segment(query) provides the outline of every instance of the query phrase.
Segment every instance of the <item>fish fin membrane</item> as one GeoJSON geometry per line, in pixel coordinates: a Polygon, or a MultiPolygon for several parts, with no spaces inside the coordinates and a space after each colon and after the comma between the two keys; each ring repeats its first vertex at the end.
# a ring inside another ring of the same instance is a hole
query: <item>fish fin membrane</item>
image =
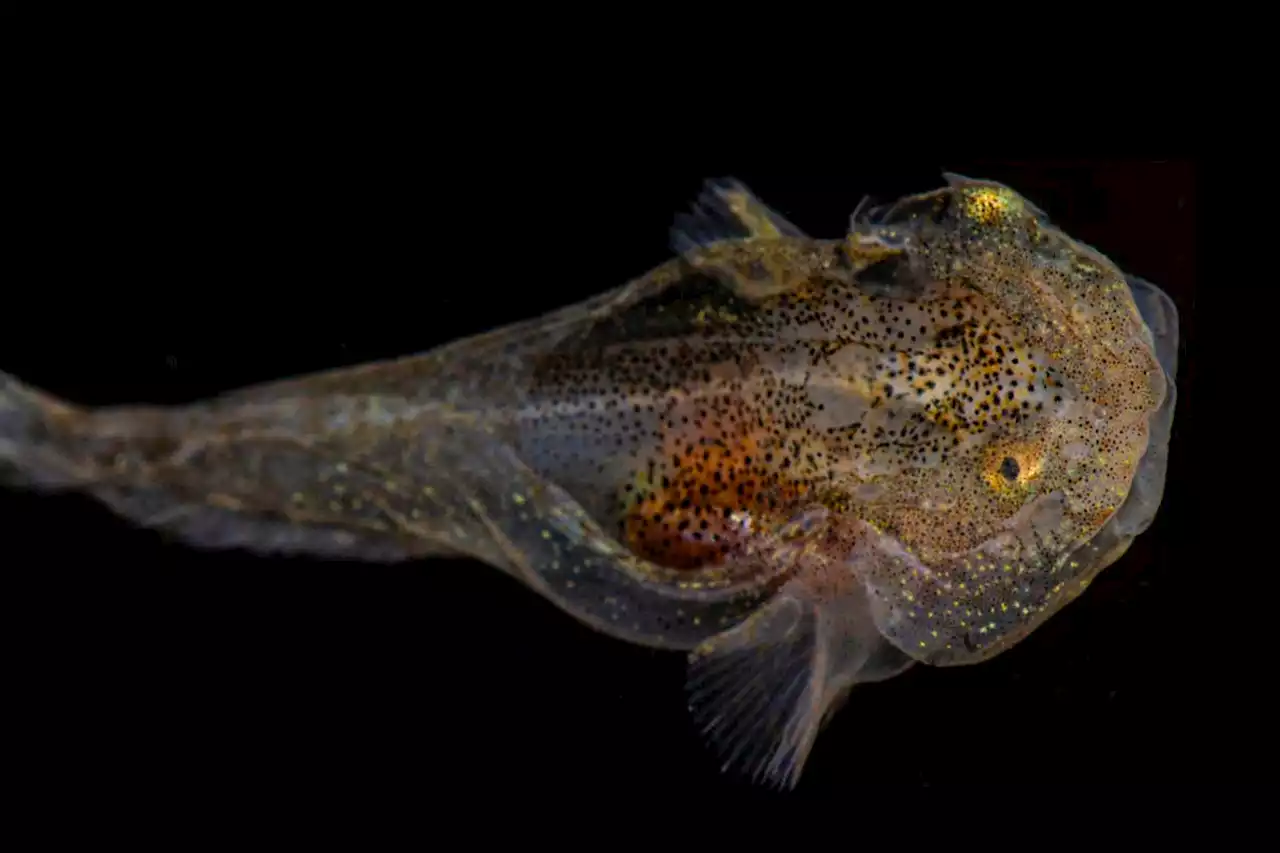
{"type": "Polygon", "coordinates": [[[782,237],[805,237],[803,231],[763,203],[743,184],[732,178],[711,179],[705,183],[690,212],[677,215],[671,233],[671,248],[681,255],[727,240],[768,239],[782,237]]]}
{"type": "Polygon", "coordinates": [[[1172,300],[1162,289],[1141,278],[1126,275],[1126,280],[1143,321],[1151,332],[1157,358],[1171,382],[1175,378],[1177,371],[1179,332],[1179,320],[1177,308],[1172,300]]]}
{"type": "Polygon", "coordinates": [[[60,446],[51,424],[58,417],[74,416],[76,409],[25,385],[10,375],[0,372],[0,484],[16,488],[51,489],[69,486],[76,480],[75,466],[72,459],[60,446]]]}
{"type": "Polygon", "coordinates": [[[785,591],[734,629],[709,639],[690,655],[688,682],[690,709],[696,725],[722,762],[721,770],[778,790],[795,788],[820,729],[839,707],[854,683],[883,680],[907,669],[913,662],[883,639],[876,631],[862,590],[825,602],[814,600],[801,591],[785,591]]]}
{"type": "Polygon", "coordinates": [[[305,555],[321,559],[350,560],[390,563],[433,556],[452,556],[464,553],[443,543],[415,539],[365,535],[343,528],[301,524],[267,514],[251,515],[207,505],[163,489],[98,487],[90,490],[91,494],[119,515],[145,528],[157,531],[162,536],[195,548],[214,550],[240,549],[268,555],[305,555]]]}

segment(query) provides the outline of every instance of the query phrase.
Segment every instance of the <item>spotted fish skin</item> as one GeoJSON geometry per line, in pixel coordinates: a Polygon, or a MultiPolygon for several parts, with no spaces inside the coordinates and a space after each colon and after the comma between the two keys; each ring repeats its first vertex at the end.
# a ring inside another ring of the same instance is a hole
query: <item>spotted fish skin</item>
{"type": "Polygon", "coordinates": [[[1177,313],[1167,296],[1056,229],[1041,210],[1005,186],[948,174],[946,187],[873,209],[860,204],[843,238],[812,239],[733,180],[712,181],[672,231],[675,258],[618,289],[539,318],[403,359],[250,388],[188,407],[87,409],[48,397],[0,373],[0,480],[20,487],[85,491],[139,523],[167,530],[193,544],[387,561],[468,554],[510,573],[585,623],[627,641],[689,652],[690,709],[726,768],[780,787],[795,785],[821,726],[854,685],[889,678],[914,664],[953,665],[983,661],[1017,643],[1076,595],[1150,524],[1161,497],[1175,393],[1177,313]]]}

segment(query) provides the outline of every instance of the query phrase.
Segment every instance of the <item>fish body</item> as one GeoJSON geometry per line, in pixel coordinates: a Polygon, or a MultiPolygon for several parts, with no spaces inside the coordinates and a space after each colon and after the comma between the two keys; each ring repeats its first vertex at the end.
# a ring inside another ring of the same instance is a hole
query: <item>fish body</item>
{"type": "Polygon", "coordinates": [[[843,238],[810,238],[735,181],[710,181],[692,212],[678,217],[672,235],[675,257],[635,281],[577,305],[412,357],[258,386],[185,407],[84,408],[46,395],[0,373],[0,479],[17,487],[85,491],[139,524],[170,531],[191,544],[384,561],[467,554],[510,573],[580,620],[613,637],[689,654],[689,707],[728,768],[785,788],[796,784],[819,729],[854,684],[890,678],[918,662],[942,666],[980,662],[1011,647],[1074,597],[1150,523],[1161,498],[1175,395],[1177,313],[1167,296],[1056,229],[1039,209],[1003,185],[948,175],[946,187],[873,209],[860,204],[843,238]]]}

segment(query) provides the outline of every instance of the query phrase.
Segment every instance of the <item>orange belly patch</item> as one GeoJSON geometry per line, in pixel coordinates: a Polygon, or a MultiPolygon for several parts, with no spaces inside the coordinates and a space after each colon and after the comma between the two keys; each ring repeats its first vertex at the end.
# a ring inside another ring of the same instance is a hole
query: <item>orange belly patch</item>
{"type": "Polygon", "coordinates": [[[719,438],[676,434],[665,442],[663,458],[651,460],[624,489],[625,510],[622,525],[623,541],[639,556],[670,568],[690,570],[721,564],[751,538],[776,511],[792,505],[809,490],[805,484],[781,477],[774,454],[763,448],[754,436],[719,438]]]}

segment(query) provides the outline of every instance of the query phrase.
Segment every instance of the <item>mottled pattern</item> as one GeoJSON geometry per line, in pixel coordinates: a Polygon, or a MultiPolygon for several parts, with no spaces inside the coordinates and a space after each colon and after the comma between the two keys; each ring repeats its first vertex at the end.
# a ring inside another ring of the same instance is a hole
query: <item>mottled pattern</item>
{"type": "Polygon", "coordinates": [[[811,239],[733,181],[713,182],[672,231],[677,257],[638,280],[582,304],[409,359],[253,388],[189,408],[86,411],[55,402],[6,378],[0,388],[0,473],[25,486],[83,489],[139,523],[171,530],[192,543],[384,560],[467,553],[510,572],[583,621],[629,641],[690,651],[690,707],[727,766],[781,785],[795,784],[821,724],[853,684],[888,678],[917,662],[947,666],[981,661],[1010,647],[1075,596],[1150,523],[1160,499],[1174,395],[1178,319],[1169,298],[1051,226],[1042,212],[1004,186],[948,175],[948,187],[872,210],[860,205],[843,239],[811,239]]]}

